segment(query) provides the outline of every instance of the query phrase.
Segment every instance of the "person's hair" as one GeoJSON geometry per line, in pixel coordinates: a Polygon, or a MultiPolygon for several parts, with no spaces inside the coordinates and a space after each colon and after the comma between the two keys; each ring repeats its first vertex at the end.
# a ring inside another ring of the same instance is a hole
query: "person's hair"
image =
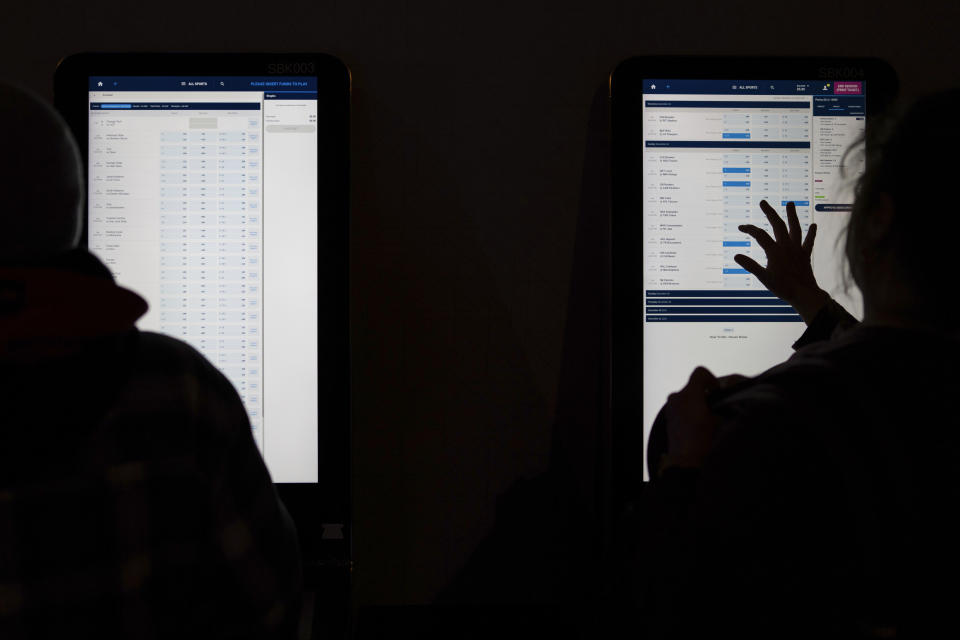
{"type": "MultiPolygon", "coordinates": [[[[960,162],[956,155],[960,149],[960,89],[952,89],[921,98],[906,109],[894,110],[884,117],[872,120],[857,148],[864,156],[864,172],[856,184],[854,205],[845,236],[845,251],[849,270],[855,282],[863,288],[866,253],[891,252],[901,281],[926,305],[938,305],[938,299],[951,297],[950,291],[957,286],[956,256],[960,251],[960,214],[952,200],[951,186],[960,183],[960,162]],[[870,216],[877,208],[885,193],[893,205],[893,218],[885,235],[879,239],[870,233],[870,216]]],[[[942,309],[954,316],[954,309],[942,309]]]]}
{"type": "Polygon", "coordinates": [[[41,259],[75,248],[79,243],[84,197],[84,176],[80,152],[64,120],[49,104],[25,89],[0,82],[0,191],[3,195],[0,205],[0,262],[8,263],[41,259]]]}

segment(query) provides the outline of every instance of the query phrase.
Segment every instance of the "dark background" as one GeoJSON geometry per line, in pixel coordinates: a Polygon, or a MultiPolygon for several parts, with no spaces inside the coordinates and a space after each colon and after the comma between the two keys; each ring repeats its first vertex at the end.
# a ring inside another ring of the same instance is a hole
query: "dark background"
{"type": "MultiPolygon", "coordinates": [[[[563,491],[591,496],[602,390],[607,161],[603,137],[606,81],[617,61],[640,54],[852,55],[885,57],[899,72],[904,96],[959,83],[957,44],[960,3],[814,0],[810,2],[592,1],[480,2],[381,0],[288,3],[269,0],[231,2],[98,0],[94,2],[14,2],[0,7],[0,75],[52,98],[52,75],[59,58],[79,51],[326,51],[341,58],[353,73],[351,294],[354,419],[356,601],[361,605],[429,603],[450,584],[494,524],[498,501],[510,487],[522,494],[566,450],[563,491]]],[[[527,529],[517,557],[539,542],[527,529]]],[[[499,538],[509,537],[509,522],[502,517],[499,538]]]]}

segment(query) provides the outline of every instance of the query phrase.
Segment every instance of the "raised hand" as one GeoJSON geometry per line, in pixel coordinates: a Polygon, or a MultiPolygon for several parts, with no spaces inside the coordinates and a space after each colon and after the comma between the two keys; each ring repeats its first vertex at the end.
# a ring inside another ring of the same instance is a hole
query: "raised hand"
{"type": "Polygon", "coordinates": [[[768,266],[764,267],[749,257],[741,254],[734,255],[734,261],[755,276],[768,290],[793,306],[806,323],[810,323],[819,311],[829,300],[829,295],[818,286],[812,270],[811,255],[816,235],[816,224],[811,224],[804,239],[794,203],[790,201],[786,206],[787,224],[783,220],[769,203],[761,201],[760,206],[774,231],[774,238],[755,225],[740,225],[739,230],[751,236],[765,252],[768,266]]]}

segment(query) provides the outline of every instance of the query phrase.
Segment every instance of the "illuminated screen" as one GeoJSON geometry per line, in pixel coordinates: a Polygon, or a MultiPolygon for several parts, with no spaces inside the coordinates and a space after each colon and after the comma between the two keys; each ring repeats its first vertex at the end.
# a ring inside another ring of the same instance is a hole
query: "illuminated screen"
{"type": "Polygon", "coordinates": [[[227,377],[242,397],[260,451],[275,482],[316,483],[318,478],[317,307],[317,83],[315,77],[89,77],[89,167],[88,246],[110,268],[118,283],[143,295],[150,307],[138,328],[173,336],[194,346],[227,377]]]}
{"type": "Polygon", "coordinates": [[[842,275],[842,249],[837,242],[851,211],[853,180],[862,173],[862,156],[844,153],[863,134],[865,122],[865,82],[695,80],[645,79],[643,87],[643,277],[645,298],[643,343],[644,391],[644,443],[655,418],[670,393],[684,386],[693,368],[702,364],[718,376],[735,373],[753,376],[786,359],[806,326],[791,306],[773,296],[732,258],[740,252],[766,265],[765,254],[753,239],[737,229],[746,222],[773,232],[758,204],[765,199],[786,219],[785,204],[794,201],[804,235],[812,221],[819,226],[812,259],[815,276],[822,287],[857,316],[862,306],[856,290],[845,291],[842,275]]]}

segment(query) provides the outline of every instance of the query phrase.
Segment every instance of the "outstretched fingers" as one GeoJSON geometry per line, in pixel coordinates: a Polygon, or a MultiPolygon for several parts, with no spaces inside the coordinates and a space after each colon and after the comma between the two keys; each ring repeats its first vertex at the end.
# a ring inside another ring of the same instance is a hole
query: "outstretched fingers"
{"type": "Polygon", "coordinates": [[[789,236],[787,227],[783,220],[769,203],[764,200],[760,201],[760,207],[766,216],[774,231],[774,236],[778,242],[785,242],[789,236]]]}
{"type": "Polygon", "coordinates": [[[817,225],[814,223],[809,226],[807,234],[802,244],[802,248],[807,257],[811,256],[817,229],[817,225]]]}
{"type": "Polygon", "coordinates": [[[767,280],[767,270],[754,260],[746,255],[740,254],[736,254],[733,259],[740,266],[752,274],[765,286],[769,287],[767,280]]]}
{"type": "Polygon", "coordinates": [[[791,240],[795,245],[800,246],[802,242],[802,232],[798,217],[797,215],[795,203],[792,201],[787,203],[786,208],[788,225],[789,227],[789,236],[791,240]]]}
{"type": "Polygon", "coordinates": [[[767,232],[754,225],[747,224],[738,226],[738,229],[742,232],[750,235],[765,252],[769,254],[775,248],[776,243],[767,232]]]}

